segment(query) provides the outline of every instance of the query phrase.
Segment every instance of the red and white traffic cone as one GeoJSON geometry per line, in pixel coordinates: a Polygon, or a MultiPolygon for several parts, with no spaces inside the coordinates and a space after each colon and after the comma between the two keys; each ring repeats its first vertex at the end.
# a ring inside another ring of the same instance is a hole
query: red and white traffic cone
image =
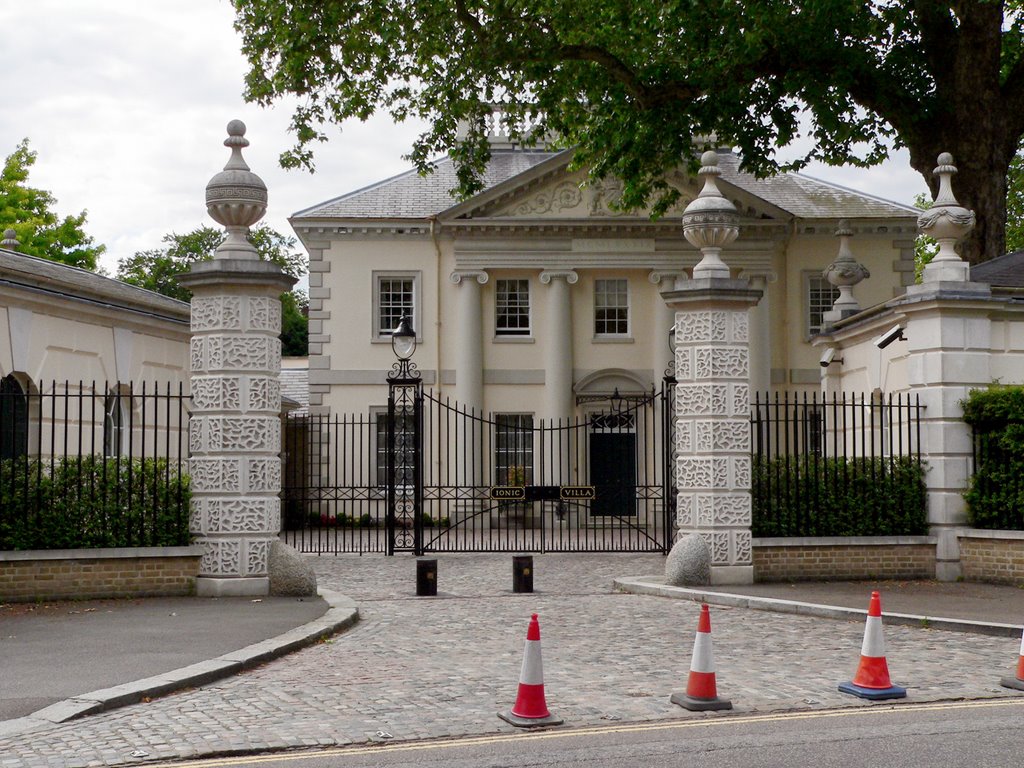
{"type": "Polygon", "coordinates": [[[563,724],[563,720],[552,715],[547,708],[544,689],[539,623],[537,614],[533,614],[529,625],[516,702],[509,713],[497,713],[500,718],[517,727],[532,727],[563,724]]]}
{"type": "Polygon", "coordinates": [[[1021,649],[1019,654],[1015,677],[1003,677],[1000,681],[1001,686],[1017,690],[1024,691],[1024,635],[1022,635],[1021,649]]]}
{"type": "Polygon", "coordinates": [[[873,700],[901,698],[906,697],[906,689],[892,684],[887,665],[883,632],[880,593],[874,590],[871,596],[863,641],[859,666],[852,682],[839,683],[838,691],[873,700]]]}
{"type": "Polygon", "coordinates": [[[718,698],[714,665],[709,608],[707,604],[702,604],[693,650],[686,693],[673,693],[670,698],[671,702],[692,711],[702,711],[732,709],[732,702],[718,698]]]}

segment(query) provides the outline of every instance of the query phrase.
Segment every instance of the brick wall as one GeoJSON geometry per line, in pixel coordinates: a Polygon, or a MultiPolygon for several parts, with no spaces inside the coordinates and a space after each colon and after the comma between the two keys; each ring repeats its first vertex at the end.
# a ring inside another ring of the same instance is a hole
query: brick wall
{"type": "Polygon", "coordinates": [[[187,595],[194,592],[201,551],[200,547],[158,547],[146,548],[12,552],[0,552],[0,602],[18,602],[42,600],[187,595]]]}
{"type": "Polygon", "coordinates": [[[1024,533],[1009,531],[982,531],[973,529],[961,533],[959,538],[961,565],[964,580],[971,581],[1017,585],[1024,585],[1024,533]]]}
{"type": "Polygon", "coordinates": [[[756,582],[880,579],[931,579],[935,577],[936,543],[932,537],[830,537],[826,538],[786,538],[754,539],[753,546],[754,578],[756,582]]]}

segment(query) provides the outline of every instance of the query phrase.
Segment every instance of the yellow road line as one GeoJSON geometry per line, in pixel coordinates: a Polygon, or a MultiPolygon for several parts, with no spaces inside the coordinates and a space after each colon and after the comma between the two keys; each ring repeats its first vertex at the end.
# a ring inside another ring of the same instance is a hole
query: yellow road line
{"type": "MultiPolygon", "coordinates": [[[[559,739],[575,736],[647,732],[700,727],[719,727],[744,724],[848,717],[862,715],[878,715],[895,711],[914,712],[1020,706],[1024,705],[1024,697],[1006,699],[908,704],[875,705],[830,710],[735,716],[723,715],[665,722],[586,727],[465,737],[396,743],[375,743],[369,746],[342,746],[296,752],[266,754],[188,761],[188,768],[225,768],[229,766],[246,766],[275,761],[289,761],[329,756],[356,756],[386,752],[424,751],[456,747],[485,745],[530,739],[543,740],[559,739]]],[[[181,763],[154,764],[147,768],[181,768],[181,763]]]]}

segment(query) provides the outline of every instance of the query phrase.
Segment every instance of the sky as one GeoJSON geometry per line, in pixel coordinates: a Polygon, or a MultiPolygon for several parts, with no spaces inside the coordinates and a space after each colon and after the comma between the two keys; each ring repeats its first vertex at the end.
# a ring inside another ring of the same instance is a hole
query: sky
{"type": "MultiPolygon", "coordinates": [[[[267,183],[270,204],[264,221],[279,231],[292,234],[286,219],[293,213],[409,169],[404,158],[421,126],[392,123],[385,115],[328,129],[329,142],[316,148],[316,173],[280,169],[277,156],[293,144],[288,128],[292,104],[282,103],[268,109],[243,102],[245,65],[228,0],[6,0],[0,4],[0,72],[4,73],[0,114],[0,156],[8,156],[26,136],[38,158],[30,173],[29,185],[51,191],[57,201],[54,209],[61,217],[87,210],[86,232],[108,248],[100,263],[112,275],[119,261],[139,251],[158,247],[166,232],[184,233],[204,224],[216,226],[204,210],[205,183],[226,164],[230,152],[223,146],[226,123],[235,118],[245,121],[250,146],[243,153],[249,165],[267,183]]],[[[804,174],[908,204],[926,188],[922,178],[910,168],[905,153],[898,153],[884,165],[869,170],[813,165],[804,174]]]]}

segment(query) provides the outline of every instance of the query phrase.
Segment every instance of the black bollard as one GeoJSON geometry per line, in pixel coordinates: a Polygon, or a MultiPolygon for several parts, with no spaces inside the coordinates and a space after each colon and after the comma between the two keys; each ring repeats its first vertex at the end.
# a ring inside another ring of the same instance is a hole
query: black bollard
{"type": "Polygon", "coordinates": [[[513,593],[533,593],[533,557],[530,555],[515,555],[513,558],[513,593]]]}
{"type": "Polygon", "coordinates": [[[417,559],[417,569],[416,592],[417,596],[436,596],[437,592],[437,560],[433,559],[421,559],[417,559]]]}

